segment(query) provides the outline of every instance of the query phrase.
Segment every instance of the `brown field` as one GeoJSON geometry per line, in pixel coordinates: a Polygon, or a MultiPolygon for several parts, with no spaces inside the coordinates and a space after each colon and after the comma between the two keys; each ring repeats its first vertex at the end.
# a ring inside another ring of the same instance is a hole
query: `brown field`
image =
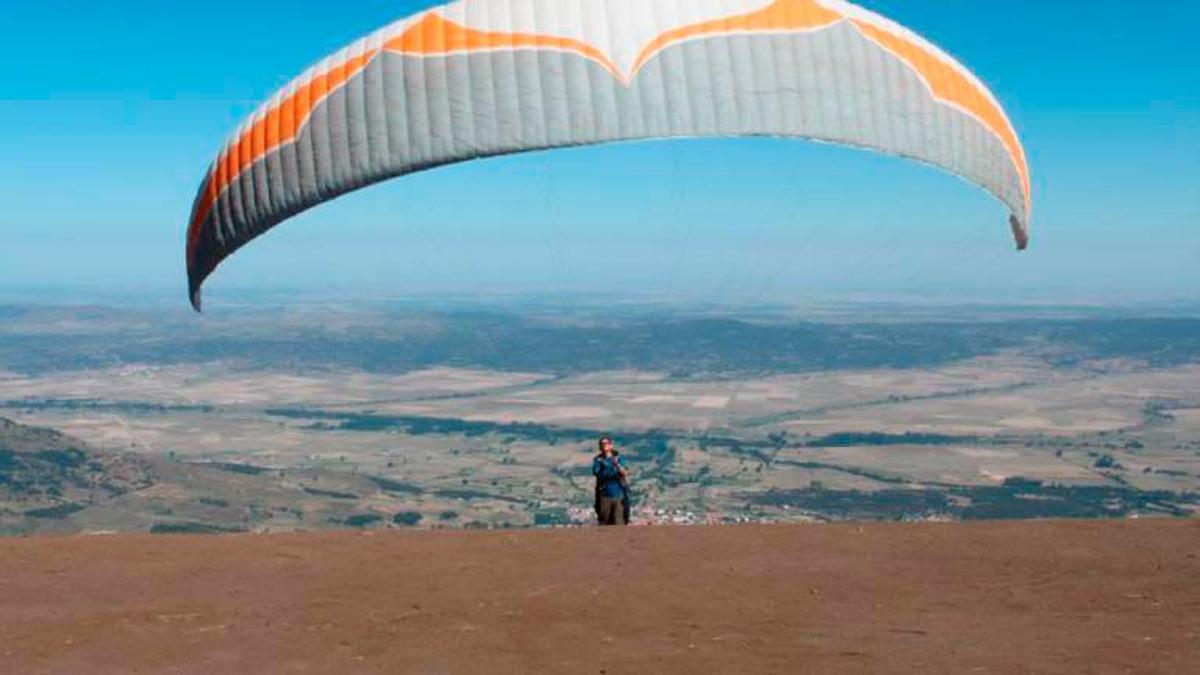
{"type": "Polygon", "coordinates": [[[1137,521],[579,529],[545,531],[194,537],[109,536],[0,539],[0,671],[13,674],[138,673],[698,673],[1185,673],[1200,670],[1200,524],[1189,520],[1137,521]]]}

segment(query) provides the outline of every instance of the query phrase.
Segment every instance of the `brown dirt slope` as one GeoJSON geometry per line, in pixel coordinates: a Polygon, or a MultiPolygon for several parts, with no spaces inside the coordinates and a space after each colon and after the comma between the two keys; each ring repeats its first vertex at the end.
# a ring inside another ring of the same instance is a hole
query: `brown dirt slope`
{"type": "Polygon", "coordinates": [[[644,528],[503,532],[353,533],[202,537],[111,536],[0,540],[0,672],[9,673],[671,673],[935,672],[956,673],[1200,673],[1200,521],[1143,521],[644,528]]]}

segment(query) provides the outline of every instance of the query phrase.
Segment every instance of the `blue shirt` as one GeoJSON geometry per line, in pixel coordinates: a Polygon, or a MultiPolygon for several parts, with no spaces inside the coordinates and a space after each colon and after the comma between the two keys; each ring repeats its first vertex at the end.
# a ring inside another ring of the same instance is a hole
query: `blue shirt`
{"type": "Polygon", "coordinates": [[[610,498],[623,498],[625,493],[620,481],[619,465],[619,459],[615,457],[607,457],[599,455],[594,458],[592,470],[593,474],[597,478],[601,495],[610,498]]]}

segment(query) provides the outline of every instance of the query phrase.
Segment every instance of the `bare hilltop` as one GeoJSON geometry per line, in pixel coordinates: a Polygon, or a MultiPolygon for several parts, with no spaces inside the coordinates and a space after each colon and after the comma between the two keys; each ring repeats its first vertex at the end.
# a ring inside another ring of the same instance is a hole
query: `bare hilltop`
{"type": "Polygon", "coordinates": [[[0,540],[0,670],[7,673],[697,673],[887,672],[892,673],[1195,673],[1200,661],[1200,524],[1191,518],[1134,520],[682,527],[580,528],[523,531],[355,532],[200,537],[135,535],[14,538],[0,540]]]}

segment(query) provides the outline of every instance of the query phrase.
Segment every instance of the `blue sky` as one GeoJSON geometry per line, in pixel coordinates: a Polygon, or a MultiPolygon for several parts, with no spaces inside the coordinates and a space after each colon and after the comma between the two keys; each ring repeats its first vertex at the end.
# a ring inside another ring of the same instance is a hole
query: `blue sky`
{"type": "MultiPolygon", "coordinates": [[[[785,140],[712,140],[609,146],[475,162],[408,177],[348,196],[297,218],[248,247],[219,270],[205,295],[215,305],[254,290],[333,288],[352,296],[443,292],[543,291],[638,292],[668,299],[686,296],[761,299],[891,295],[959,299],[1085,302],[1193,300],[1200,294],[1200,3],[1014,2],[875,0],[861,3],[906,24],[957,56],[990,85],[1009,111],[1031,155],[1035,186],[1034,243],[1025,255],[1012,252],[1003,207],[977,190],[937,171],[869,153],[785,140]]],[[[46,0],[7,6],[0,32],[0,55],[9,66],[0,95],[0,234],[0,293],[52,288],[81,303],[116,294],[173,293],[184,302],[183,230],[196,187],[215,150],[245,114],[313,61],[380,25],[433,3],[372,0],[352,3],[117,0],[101,3],[46,0]]]]}

